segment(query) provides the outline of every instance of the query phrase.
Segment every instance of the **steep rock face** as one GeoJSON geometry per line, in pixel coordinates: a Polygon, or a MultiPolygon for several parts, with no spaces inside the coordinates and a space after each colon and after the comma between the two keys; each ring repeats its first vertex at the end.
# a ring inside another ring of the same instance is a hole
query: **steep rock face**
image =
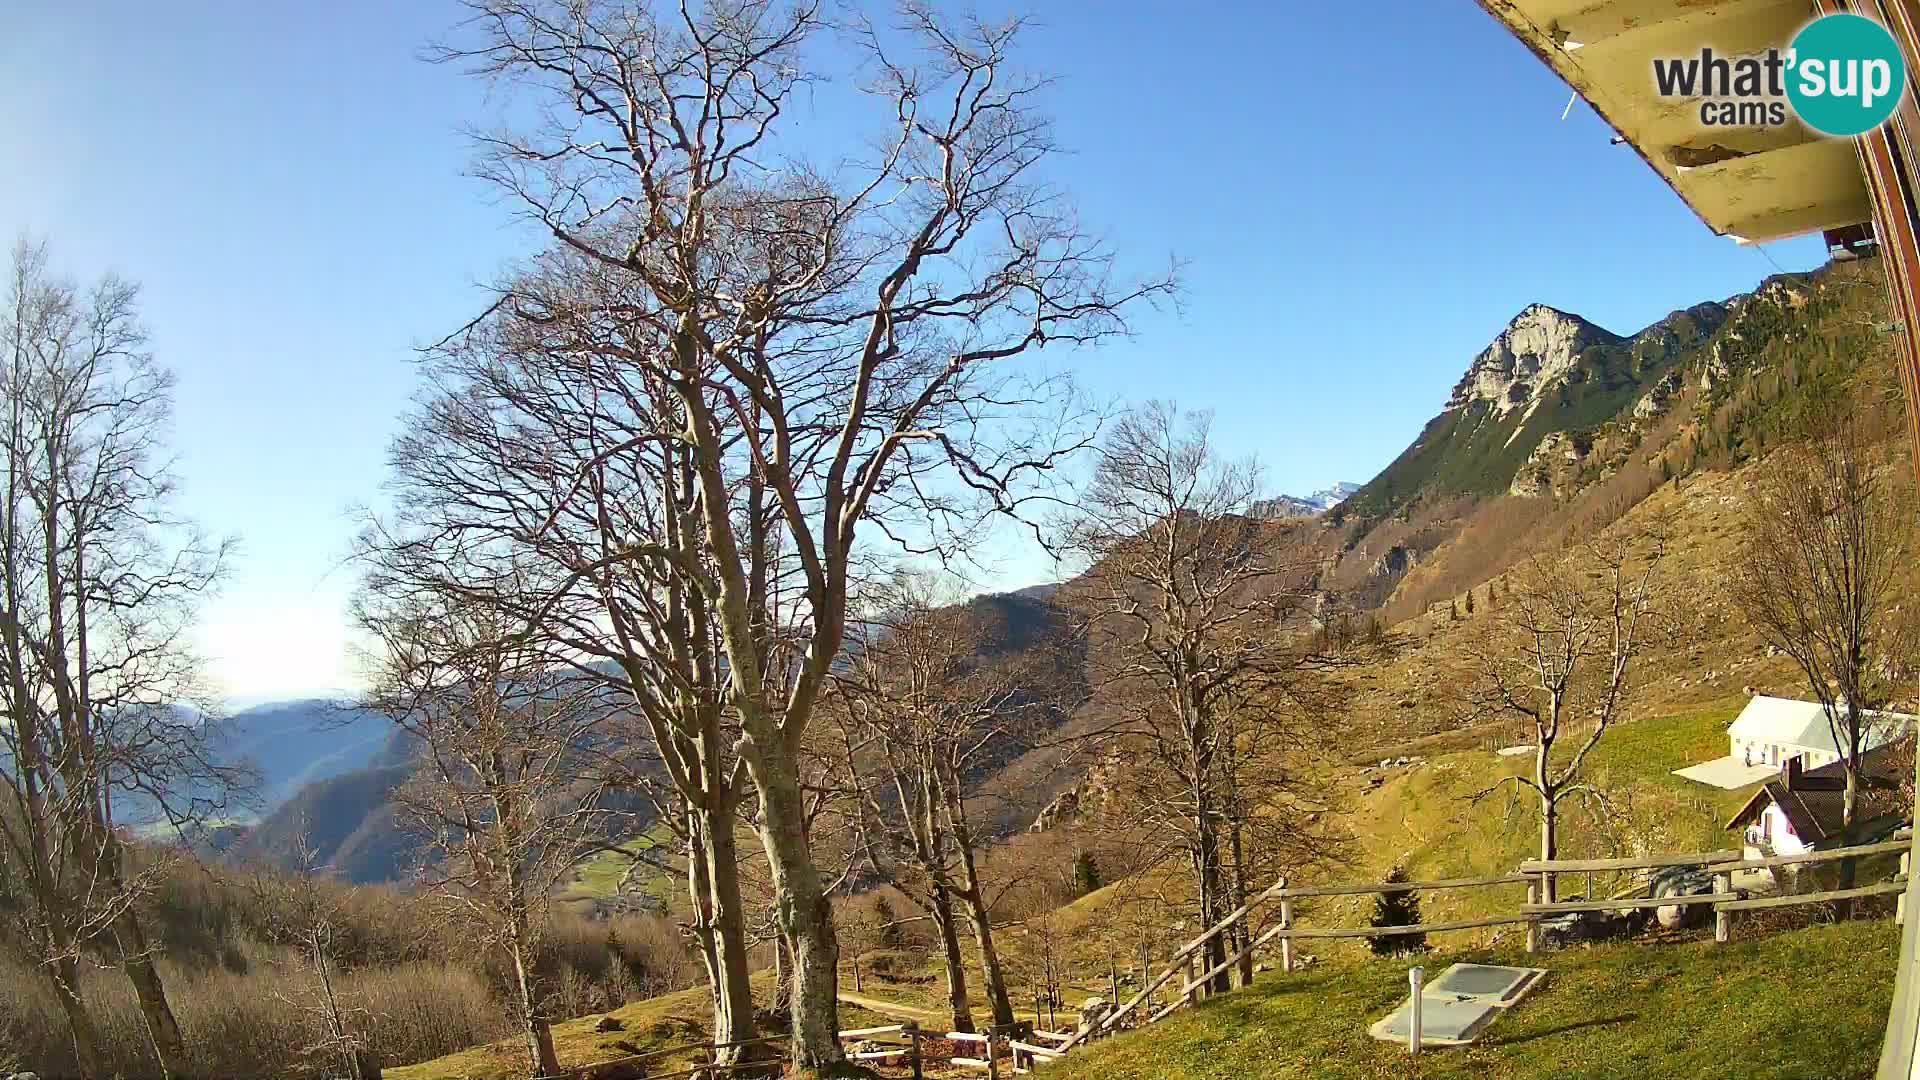
{"type": "Polygon", "coordinates": [[[1575,315],[1541,304],[1533,304],[1524,309],[1488,348],[1473,360],[1448,401],[1447,410],[1459,409],[1475,401],[1487,401],[1498,416],[1534,403],[1552,386],[1579,367],[1582,354],[1596,345],[1617,343],[1623,339],[1575,315]]]}
{"type": "Polygon", "coordinates": [[[1582,464],[1591,448],[1590,442],[1567,432],[1551,432],[1543,437],[1516,473],[1509,489],[1510,494],[1522,497],[1552,497],[1563,493],[1562,477],[1582,464]]]}
{"type": "Polygon", "coordinates": [[[1671,371],[1655,383],[1635,405],[1632,416],[1637,422],[1657,418],[1666,412],[1672,398],[1680,392],[1685,384],[1679,371],[1671,371]]]}
{"type": "Polygon", "coordinates": [[[1557,464],[1548,477],[1529,459],[1552,433],[1590,433],[1644,405],[1643,418],[1658,414],[1679,384],[1664,383],[1720,339],[1733,307],[1708,301],[1672,313],[1630,337],[1618,336],[1576,315],[1541,304],[1529,305],[1472,361],[1442,410],[1404,452],[1349,500],[1350,511],[1372,517],[1402,508],[1426,495],[1548,494],[1577,473],[1557,464]]]}

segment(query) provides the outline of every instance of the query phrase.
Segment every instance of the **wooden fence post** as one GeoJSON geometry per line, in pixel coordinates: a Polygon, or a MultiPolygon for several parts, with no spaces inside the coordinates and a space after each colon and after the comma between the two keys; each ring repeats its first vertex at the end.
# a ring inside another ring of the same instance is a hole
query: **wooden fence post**
{"type": "MultiPolygon", "coordinates": [[[[1893,921],[1904,926],[1907,922],[1907,893],[1904,889],[1900,897],[1893,902],[1893,921]]],[[[1913,855],[1908,851],[1901,851],[1901,876],[1907,876],[1907,860],[1913,855]]]]}
{"type": "MultiPolygon", "coordinates": [[[[1525,934],[1525,951],[1530,954],[1535,953],[1539,946],[1539,922],[1537,918],[1527,920],[1525,934]]],[[[1539,904],[1540,884],[1530,878],[1527,884],[1527,905],[1534,905],[1539,904]]]]}
{"type": "MultiPolygon", "coordinates": [[[[1730,939],[1730,928],[1732,913],[1719,903],[1714,905],[1715,913],[1715,943],[1727,943],[1730,939]]],[[[1732,873],[1724,871],[1714,874],[1715,892],[1732,893],[1732,873]]]]}
{"type": "Polygon", "coordinates": [[[1199,997],[1199,988],[1195,982],[1194,977],[1196,973],[1195,958],[1195,952],[1189,952],[1186,958],[1185,965],[1186,999],[1189,1006],[1196,1004],[1199,997]]]}
{"type": "Polygon", "coordinates": [[[921,1046],[921,1036],[917,1023],[910,1022],[905,1026],[910,1042],[910,1059],[911,1073],[913,1080],[923,1080],[923,1062],[921,1046]]]}
{"type": "MultiPolygon", "coordinates": [[[[1281,951],[1282,969],[1284,973],[1293,973],[1295,962],[1293,940],[1291,936],[1281,936],[1281,951]]],[[[1293,912],[1291,897],[1283,897],[1280,904],[1279,925],[1284,931],[1293,929],[1293,912]]],[[[1284,877],[1281,882],[1283,890],[1286,883],[1284,877]]]]}

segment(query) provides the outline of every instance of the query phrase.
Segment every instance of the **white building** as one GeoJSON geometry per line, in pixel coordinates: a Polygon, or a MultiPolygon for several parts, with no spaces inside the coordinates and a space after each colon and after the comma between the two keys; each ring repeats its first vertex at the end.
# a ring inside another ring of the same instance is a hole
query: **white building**
{"type": "MultiPolygon", "coordinates": [[[[1843,752],[1835,733],[1844,730],[1844,715],[1838,723],[1830,723],[1825,709],[1818,703],[1762,695],[1754,697],[1729,728],[1730,756],[1744,765],[1779,767],[1791,758],[1800,758],[1803,769],[1810,771],[1840,760],[1843,752]]],[[[1865,715],[1861,750],[1863,754],[1890,742],[1917,719],[1913,715],[1871,711],[1865,715]]]]}
{"type": "Polygon", "coordinates": [[[1854,836],[1845,835],[1844,820],[1846,772],[1838,762],[1803,771],[1797,757],[1788,757],[1778,777],[1764,784],[1727,823],[1728,830],[1741,832],[1747,857],[1800,854],[1818,847],[1832,847],[1844,842],[1860,843],[1903,819],[1885,798],[1875,798],[1876,793],[1897,792],[1902,766],[1890,752],[1874,751],[1861,756],[1864,790],[1854,836]]]}

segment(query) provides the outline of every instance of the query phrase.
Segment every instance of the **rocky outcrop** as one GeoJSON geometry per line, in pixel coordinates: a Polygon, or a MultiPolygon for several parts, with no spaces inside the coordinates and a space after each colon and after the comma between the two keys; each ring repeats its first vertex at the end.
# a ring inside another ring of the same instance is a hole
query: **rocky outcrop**
{"type": "Polygon", "coordinates": [[[1487,349],[1475,358],[1453,392],[1446,408],[1457,409],[1479,400],[1489,402],[1500,415],[1532,404],[1552,386],[1579,367],[1580,355],[1596,345],[1619,343],[1624,339],[1577,316],[1535,303],[1522,311],[1487,349]]]}
{"type": "Polygon", "coordinates": [[[1418,563],[1418,554],[1409,548],[1399,545],[1391,546],[1370,568],[1369,577],[1379,580],[1396,580],[1418,563]]]}
{"type": "Polygon", "coordinates": [[[1076,820],[1079,816],[1081,797],[1080,787],[1075,787],[1061,793],[1043,807],[1027,831],[1036,833],[1045,831],[1076,820]]]}
{"type": "Polygon", "coordinates": [[[1632,415],[1635,421],[1647,421],[1665,414],[1673,399],[1683,388],[1683,379],[1678,371],[1670,371],[1653,385],[1635,404],[1632,415]]]}
{"type": "Polygon", "coordinates": [[[1509,488],[1509,494],[1522,497],[1550,497],[1566,493],[1570,488],[1569,478],[1579,470],[1591,450],[1591,442],[1584,437],[1564,432],[1548,432],[1517,471],[1509,488]]]}

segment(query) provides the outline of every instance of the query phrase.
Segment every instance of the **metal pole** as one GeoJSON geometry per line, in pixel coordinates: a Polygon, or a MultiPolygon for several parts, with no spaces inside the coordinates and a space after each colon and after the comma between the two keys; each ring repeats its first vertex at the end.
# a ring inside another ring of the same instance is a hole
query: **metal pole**
{"type": "Polygon", "coordinates": [[[1422,1005],[1424,972],[1422,967],[1415,966],[1409,970],[1409,979],[1411,991],[1410,1002],[1409,1053],[1415,1055],[1420,1052],[1422,1035],[1422,1005]]]}

